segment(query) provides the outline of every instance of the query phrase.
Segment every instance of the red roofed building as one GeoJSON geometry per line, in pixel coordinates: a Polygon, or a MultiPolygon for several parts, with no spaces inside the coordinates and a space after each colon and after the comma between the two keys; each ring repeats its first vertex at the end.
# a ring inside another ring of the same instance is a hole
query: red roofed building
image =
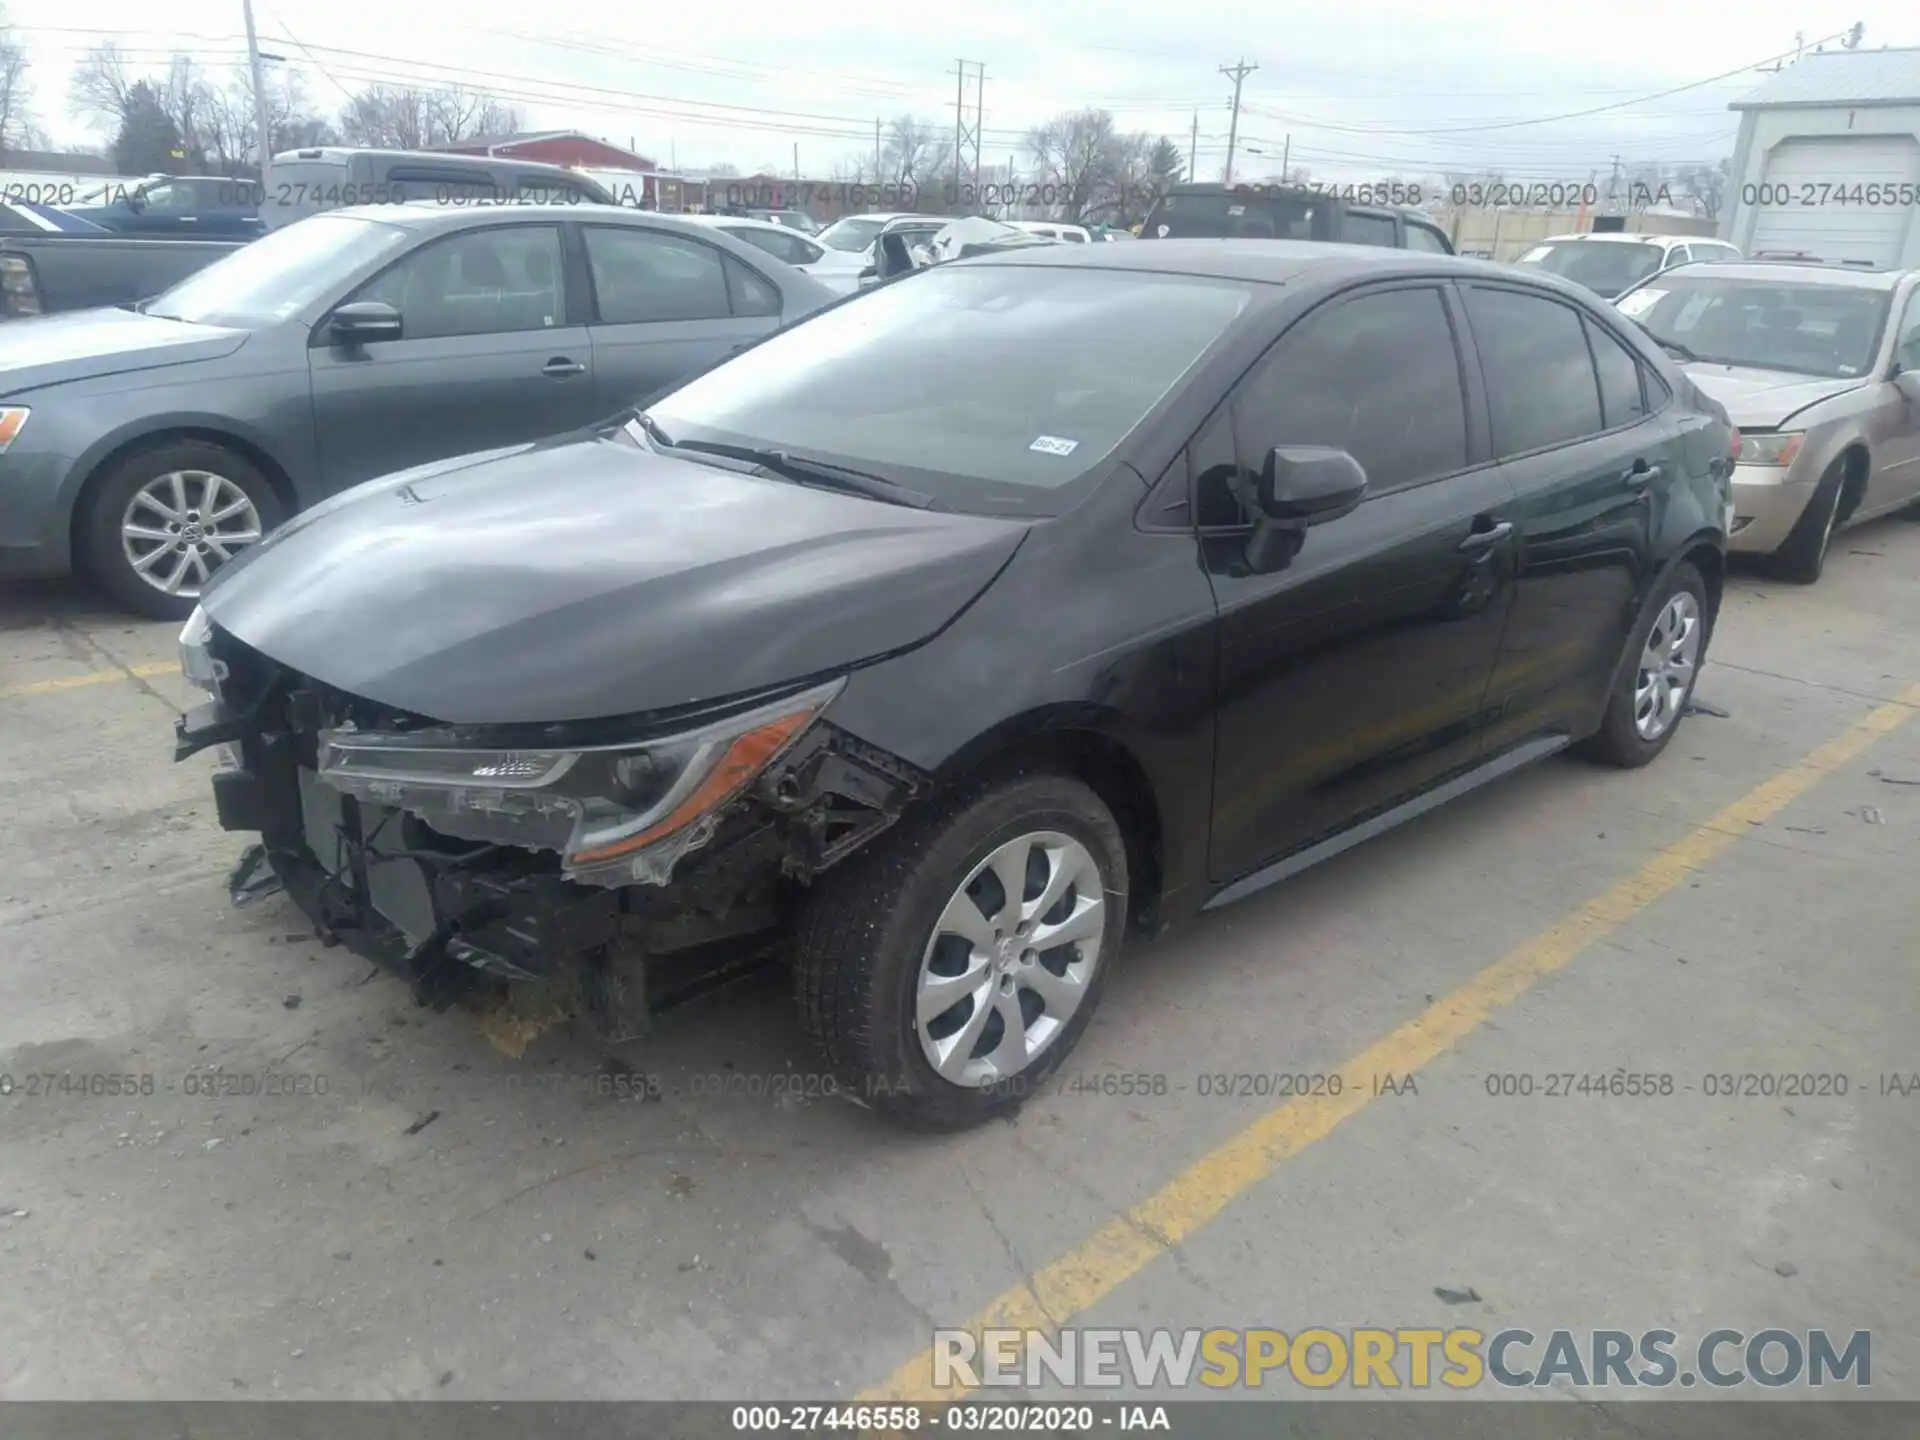
{"type": "Polygon", "coordinates": [[[430,148],[447,153],[505,157],[560,166],[652,172],[659,169],[654,160],[578,131],[555,130],[472,137],[455,143],[430,148]]]}

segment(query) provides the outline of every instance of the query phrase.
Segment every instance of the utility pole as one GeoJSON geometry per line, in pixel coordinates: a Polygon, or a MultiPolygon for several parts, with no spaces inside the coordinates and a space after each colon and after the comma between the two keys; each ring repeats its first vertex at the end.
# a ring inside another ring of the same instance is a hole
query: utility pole
{"type": "Polygon", "coordinates": [[[1285,184],[1288,178],[1290,154],[1290,131],[1283,138],[1283,158],[1281,183],[1285,184]]]}
{"type": "Polygon", "coordinates": [[[800,180],[801,176],[797,140],[793,145],[793,173],[796,183],[800,180]]]}
{"type": "Polygon", "coordinates": [[[1260,67],[1251,65],[1242,60],[1232,67],[1220,66],[1220,73],[1230,76],[1234,81],[1234,89],[1228,146],[1223,178],[1226,184],[1231,185],[1234,154],[1237,140],[1237,125],[1242,85],[1245,77],[1260,67]]]}
{"type": "Polygon", "coordinates": [[[1196,109],[1193,114],[1189,153],[1187,179],[1190,183],[1197,178],[1198,169],[1197,160],[1197,140],[1198,114],[1196,109]]]}
{"type": "Polygon", "coordinates": [[[881,184],[882,123],[881,118],[876,115],[875,126],[874,157],[874,184],[881,184]]]}
{"type": "Polygon", "coordinates": [[[260,181],[263,187],[268,183],[268,169],[271,158],[272,142],[268,108],[264,85],[262,58],[258,45],[251,0],[242,0],[250,72],[258,137],[260,181]]]}
{"type": "Polygon", "coordinates": [[[980,63],[976,75],[976,92],[973,169],[973,185],[977,203],[980,188],[981,156],[981,139],[984,123],[984,63],[980,63]]]}

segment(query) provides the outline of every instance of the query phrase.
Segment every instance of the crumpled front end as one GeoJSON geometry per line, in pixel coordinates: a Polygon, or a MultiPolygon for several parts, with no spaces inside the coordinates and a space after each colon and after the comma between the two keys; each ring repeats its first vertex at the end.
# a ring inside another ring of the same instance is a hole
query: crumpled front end
{"type": "Polygon", "coordinates": [[[546,985],[576,995],[611,1037],[635,1034],[678,979],[693,985],[732,968],[776,927],[799,886],[891,824],[925,778],[831,726],[824,715],[844,679],[677,713],[586,724],[460,727],[397,711],[304,677],[244,645],[196,613],[181,635],[183,670],[214,698],[177,723],[176,760],[218,746],[224,758],[213,784],[222,828],[256,834],[272,869],[321,934],[406,977],[422,1003],[446,1004],[477,983],[546,985]]]}

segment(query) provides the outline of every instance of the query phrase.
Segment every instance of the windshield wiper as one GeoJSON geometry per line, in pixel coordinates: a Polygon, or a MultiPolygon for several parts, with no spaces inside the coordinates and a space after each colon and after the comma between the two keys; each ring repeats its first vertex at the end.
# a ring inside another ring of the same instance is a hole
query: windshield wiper
{"type": "Polygon", "coordinates": [[[761,466],[802,484],[807,484],[919,509],[934,508],[934,497],[879,476],[815,459],[795,455],[786,450],[693,440],[671,441],[647,415],[636,417],[651,439],[664,448],[710,454],[761,466]]]}
{"type": "Polygon", "coordinates": [[[1660,346],[1678,358],[1687,361],[1698,361],[1702,358],[1682,343],[1662,336],[1655,332],[1643,321],[1636,318],[1633,322],[1660,346]]]}

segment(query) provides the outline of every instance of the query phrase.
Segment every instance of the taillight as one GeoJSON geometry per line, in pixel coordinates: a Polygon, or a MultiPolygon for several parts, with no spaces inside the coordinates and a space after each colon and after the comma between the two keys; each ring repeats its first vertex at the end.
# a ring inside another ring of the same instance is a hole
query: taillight
{"type": "Polygon", "coordinates": [[[30,262],[21,255],[0,256],[0,294],[4,299],[4,313],[9,317],[38,315],[42,313],[41,301],[30,262]]]}

